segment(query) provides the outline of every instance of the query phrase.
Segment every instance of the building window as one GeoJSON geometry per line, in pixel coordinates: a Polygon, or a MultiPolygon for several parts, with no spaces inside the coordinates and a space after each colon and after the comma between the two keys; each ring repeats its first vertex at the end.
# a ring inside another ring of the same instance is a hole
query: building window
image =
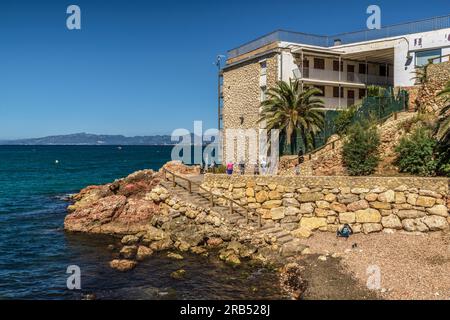
{"type": "Polygon", "coordinates": [[[261,61],[263,62],[260,62],[261,71],[261,75],[266,75],[267,71],[267,62],[265,61],[261,61]]]}
{"type": "Polygon", "coordinates": [[[324,70],[325,68],[325,60],[320,58],[314,58],[314,67],[315,69],[319,69],[324,70]]]}
{"type": "Polygon", "coordinates": [[[379,75],[382,76],[387,76],[387,66],[385,65],[380,65],[379,68],[379,75]]]}
{"type": "MultiPolygon", "coordinates": [[[[333,87],[333,97],[335,98],[339,98],[339,87],[333,87]]],[[[342,87],[340,87],[340,97],[343,98],[344,96],[344,88],[342,87]]]]}
{"type": "Polygon", "coordinates": [[[314,86],[317,90],[318,88],[321,92],[322,93],[318,93],[317,96],[322,97],[326,96],[325,95],[325,86],[316,85],[314,86]]]}
{"type": "Polygon", "coordinates": [[[343,71],[343,63],[341,60],[340,66],[340,70],[339,69],[339,61],[335,60],[333,60],[333,71],[338,71],[343,71]]]}
{"type": "Polygon", "coordinates": [[[366,95],[366,89],[359,89],[359,99],[363,99],[366,95]]]}
{"type": "Polygon", "coordinates": [[[415,65],[418,66],[423,66],[428,64],[430,59],[433,59],[432,63],[437,63],[441,62],[441,49],[438,49],[434,50],[420,51],[415,53],[415,65]]]}
{"type": "Polygon", "coordinates": [[[268,87],[264,86],[260,88],[260,101],[262,102],[266,100],[266,94],[267,88],[268,87]]]}
{"type": "Polygon", "coordinates": [[[359,66],[359,74],[366,74],[367,72],[367,65],[362,63],[360,63],[359,66]]]}

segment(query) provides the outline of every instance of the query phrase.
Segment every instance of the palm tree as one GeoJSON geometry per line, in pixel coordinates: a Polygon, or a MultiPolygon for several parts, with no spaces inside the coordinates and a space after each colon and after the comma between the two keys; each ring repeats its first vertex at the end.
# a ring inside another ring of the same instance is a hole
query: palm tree
{"type": "Polygon", "coordinates": [[[267,99],[261,103],[262,110],[260,118],[258,122],[265,122],[266,130],[278,129],[285,135],[287,144],[292,149],[292,140],[296,138],[298,133],[302,138],[306,149],[314,144],[314,138],[322,129],[324,125],[324,106],[323,101],[316,96],[322,92],[318,89],[308,87],[303,89],[298,80],[292,80],[289,82],[279,81],[276,86],[268,90],[267,95],[267,99]]]}
{"type": "MultiPolygon", "coordinates": [[[[436,136],[438,140],[446,145],[450,143],[450,103],[440,111],[439,116],[437,129],[436,136]]],[[[437,94],[444,98],[446,102],[450,102],[450,81],[448,81],[446,85],[442,91],[437,94]]]]}

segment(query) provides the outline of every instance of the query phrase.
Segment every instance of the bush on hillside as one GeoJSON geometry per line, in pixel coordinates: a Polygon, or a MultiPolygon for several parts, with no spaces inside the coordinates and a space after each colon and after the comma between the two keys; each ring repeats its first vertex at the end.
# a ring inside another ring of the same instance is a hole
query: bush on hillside
{"type": "Polygon", "coordinates": [[[379,155],[378,148],[380,144],[380,137],[376,127],[373,123],[366,121],[358,122],[348,128],[347,137],[344,142],[343,151],[343,162],[349,174],[354,176],[367,175],[373,174],[379,162],[379,155]]]}
{"type": "Polygon", "coordinates": [[[346,134],[348,129],[352,123],[352,121],[358,109],[358,107],[356,106],[352,106],[339,112],[337,116],[334,120],[335,129],[337,134],[342,135],[346,134]]]}
{"type": "Polygon", "coordinates": [[[397,158],[395,162],[401,172],[424,176],[432,176],[436,174],[436,171],[438,162],[435,156],[436,140],[433,138],[430,130],[423,127],[419,127],[414,130],[410,136],[406,136],[401,139],[399,144],[395,150],[397,153],[397,158]]]}

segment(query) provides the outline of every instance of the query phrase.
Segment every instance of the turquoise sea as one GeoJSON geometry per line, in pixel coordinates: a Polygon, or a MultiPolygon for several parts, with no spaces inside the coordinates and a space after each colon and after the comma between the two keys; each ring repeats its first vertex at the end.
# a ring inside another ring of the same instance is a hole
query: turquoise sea
{"type": "Polygon", "coordinates": [[[81,299],[87,294],[94,294],[99,299],[232,299],[281,298],[280,294],[274,285],[275,275],[266,270],[247,266],[236,269],[224,265],[216,259],[187,255],[185,260],[177,261],[167,259],[164,254],[157,254],[141,264],[133,271],[122,273],[110,269],[108,263],[113,257],[107,246],[117,240],[103,236],[92,236],[66,233],[63,229],[63,221],[66,214],[67,196],[88,185],[106,183],[125,176],[137,170],[150,168],[157,170],[170,159],[171,146],[125,146],[120,149],[116,146],[0,146],[0,299],[81,299]],[[81,290],[68,290],[66,284],[67,276],[66,270],[69,265],[78,265],[81,270],[81,290]],[[187,278],[181,281],[170,278],[170,273],[181,268],[187,269],[187,278]]]}

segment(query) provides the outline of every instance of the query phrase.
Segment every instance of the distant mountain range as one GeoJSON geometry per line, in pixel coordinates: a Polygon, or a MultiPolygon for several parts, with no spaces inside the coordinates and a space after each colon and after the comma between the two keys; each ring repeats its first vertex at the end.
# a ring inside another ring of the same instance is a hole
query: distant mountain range
{"type": "Polygon", "coordinates": [[[121,135],[100,135],[85,133],[75,133],[77,134],[59,135],[38,138],[11,140],[6,140],[0,141],[0,145],[173,145],[178,142],[171,142],[171,135],[140,136],[128,137],[121,135]]]}

